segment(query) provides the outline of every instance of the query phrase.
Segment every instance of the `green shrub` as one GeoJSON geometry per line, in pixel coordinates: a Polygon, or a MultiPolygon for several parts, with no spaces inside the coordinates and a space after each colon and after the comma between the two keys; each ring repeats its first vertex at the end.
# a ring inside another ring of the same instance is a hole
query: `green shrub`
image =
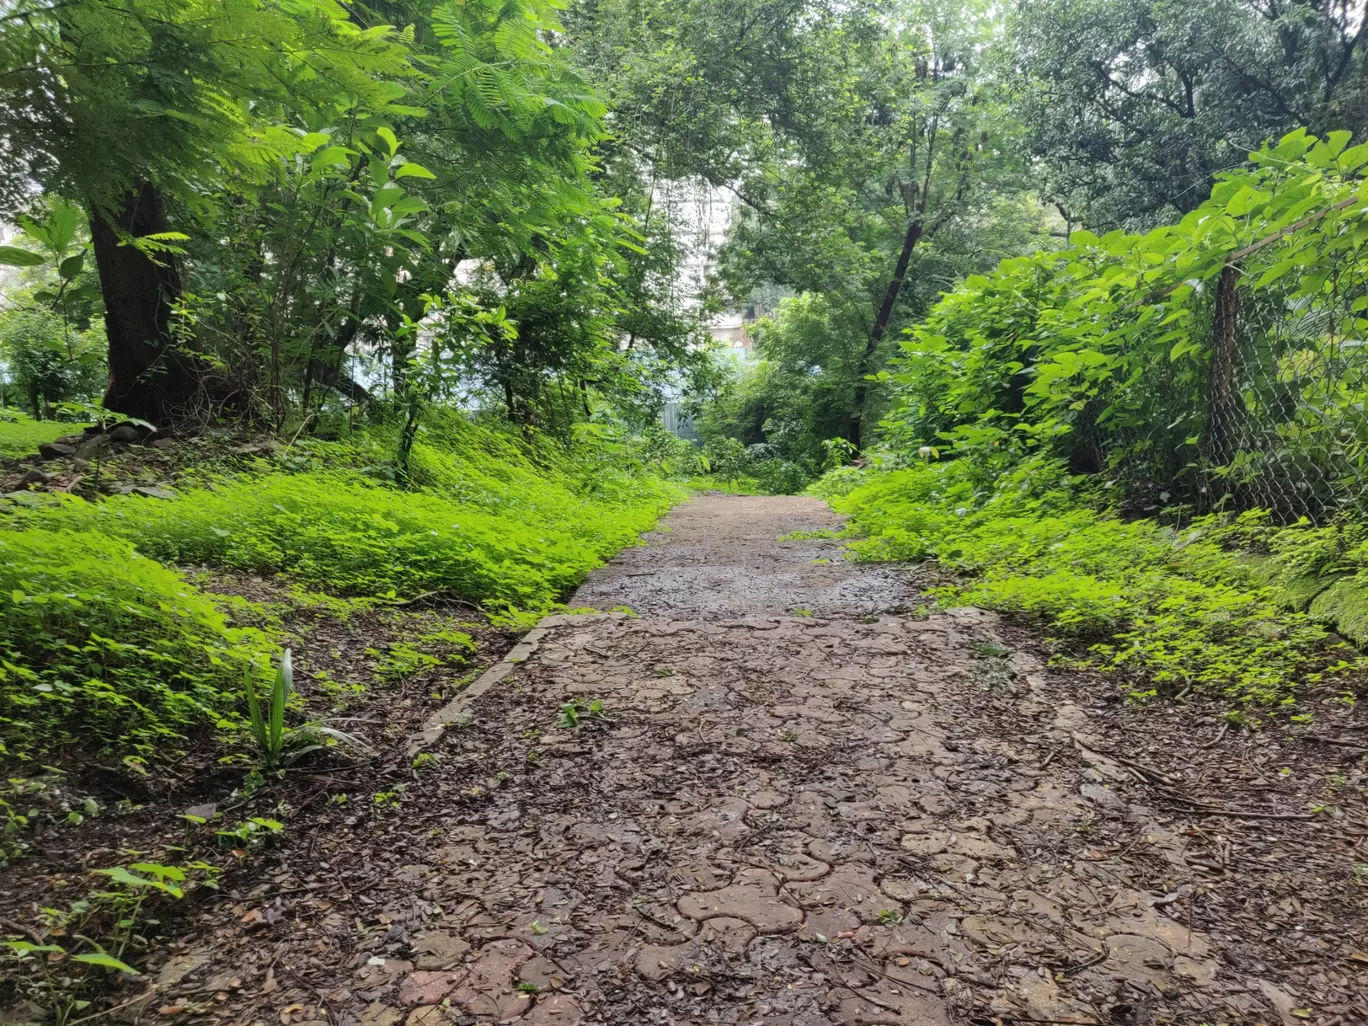
{"type": "Polygon", "coordinates": [[[633,542],[674,499],[674,488],[645,486],[632,503],[591,502],[529,482],[521,499],[469,485],[464,502],[429,491],[405,491],[331,471],[296,473],[276,473],[224,482],[215,488],[192,491],[175,500],[154,502],[127,495],[92,504],[73,497],[25,515],[31,522],[59,531],[97,531],[131,540],[142,553],[167,563],[209,565],[257,573],[281,573],[339,595],[410,595],[439,590],[473,601],[536,607],[551,604],[612,552],[633,542]]]}
{"type": "Polygon", "coordinates": [[[0,674],[0,753],[22,758],[37,757],[69,744],[117,753],[163,754],[193,730],[233,715],[245,664],[269,657],[266,639],[257,631],[231,628],[217,604],[175,572],[135,552],[128,541],[100,534],[20,530],[0,533],[0,674]]]}
{"type": "MultiPolygon", "coordinates": [[[[384,429],[343,441],[287,447],[249,472],[211,478],[203,468],[186,475],[179,498],[155,501],[128,494],[92,502],[66,494],[49,494],[29,505],[7,504],[0,541],[9,607],[0,637],[0,738],[16,755],[38,754],[82,739],[121,754],[150,752],[206,723],[238,718],[245,662],[267,663],[270,639],[258,633],[230,630],[214,599],[190,586],[170,566],[195,565],[286,576],[297,584],[344,596],[411,596],[432,591],[504,609],[539,610],[551,605],[618,549],[633,544],[685,490],[649,475],[647,459],[631,460],[640,473],[628,475],[607,462],[620,443],[608,438],[577,452],[530,444],[455,417],[438,417],[411,453],[409,491],[387,483],[385,459],[395,450],[384,429]]],[[[449,646],[469,639],[452,632],[437,639],[449,646]]]]}
{"type": "MultiPolygon", "coordinates": [[[[1212,688],[1240,701],[1271,704],[1289,700],[1296,686],[1357,659],[1306,615],[1286,608],[1259,568],[1230,545],[1247,537],[1260,518],[1251,514],[1233,521],[1213,515],[1178,530],[1150,520],[1125,520],[1089,505],[1096,497],[1084,493],[1058,462],[1037,457],[1023,461],[985,489],[980,468],[966,459],[856,476],[845,470],[819,488],[837,510],[851,514],[852,551],[856,558],[879,560],[934,560],[963,574],[963,582],[932,590],[941,604],[970,605],[1025,615],[1046,625],[1056,637],[1071,640],[1084,665],[1123,672],[1137,693],[1156,686],[1212,688]]],[[[1329,544],[1310,530],[1273,532],[1266,542],[1293,566],[1298,537],[1324,552],[1329,544]]]]}

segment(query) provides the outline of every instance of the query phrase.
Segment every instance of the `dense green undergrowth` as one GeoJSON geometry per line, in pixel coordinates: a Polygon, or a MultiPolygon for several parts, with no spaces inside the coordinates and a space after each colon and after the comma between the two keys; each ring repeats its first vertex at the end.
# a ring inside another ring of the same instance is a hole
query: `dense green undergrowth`
{"type": "Polygon", "coordinates": [[[50,495],[33,504],[10,504],[0,517],[5,613],[0,631],[0,740],[10,757],[39,757],[77,742],[121,757],[158,755],[199,726],[240,723],[243,666],[253,662],[264,670],[279,637],[233,626],[230,600],[201,591],[175,568],[190,565],[279,576],[340,597],[405,598],[432,591],[494,609],[534,611],[550,607],[615,551],[630,544],[685,492],[660,474],[676,470],[646,444],[590,436],[573,449],[537,445],[453,418],[441,420],[412,451],[407,488],[394,485],[393,440],[382,429],[347,441],[287,447],[244,473],[207,475],[189,467],[178,498],[160,501],[127,494],[93,502],[69,495],[50,495]]]}
{"type": "Polygon", "coordinates": [[[80,426],[56,421],[38,421],[18,411],[0,408],[0,458],[15,458],[33,453],[40,444],[78,432],[80,426]]]}
{"type": "Polygon", "coordinates": [[[816,488],[837,510],[851,514],[852,556],[869,560],[933,560],[962,576],[962,581],[934,589],[938,603],[972,605],[1022,615],[1045,625],[1059,641],[1064,657],[1086,666],[1118,672],[1136,695],[1191,689],[1223,694],[1239,704],[1263,707],[1294,704],[1297,688],[1365,668],[1361,656],[1300,607],[1307,605],[1287,585],[1311,580],[1351,582],[1360,594],[1368,591],[1368,547],[1355,525],[1274,527],[1260,511],[1233,517],[1214,515],[1171,525],[1149,520],[1125,520],[1111,513],[1057,462],[1037,457],[992,474],[973,458],[933,462],[891,471],[849,469],[826,476],[816,488]]]}

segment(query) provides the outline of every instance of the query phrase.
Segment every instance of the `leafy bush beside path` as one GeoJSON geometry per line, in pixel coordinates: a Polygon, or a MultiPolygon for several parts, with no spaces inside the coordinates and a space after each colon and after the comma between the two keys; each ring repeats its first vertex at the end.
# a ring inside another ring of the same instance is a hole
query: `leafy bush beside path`
{"type": "Polygon", "coordinates": [[[607,470],[595,463],[594,449],[533,451],[501,432],[469,425],[436,434],[413,452],[414,487],[403,489],[385,481],[385,466],[361,464],[388,451],[387,440],[362,437],[348,443],[319,443],[282,452],[256,472],[204,479],[172,500],[119,495],[95,502],[64,494],[7,506],[0,518],[0,599],[6,606],[0,631],[0,740],[11,757],[37,757],[74,744],[120,756],[160,754],[199,728],[233,720],[240,710],[243,667],[254,662],[264,667],[280,638],[232,627],[223,599],[194,587],[174,567],[190,565],[280,575],[339,596],[405,598],[432,591],[473,603],[530,610],[547,609],[615,551],[630,544],[684,494],[684,488],[652,474],[650,460],[634,457],[630,443],[604,443],[635,471],[607,470]]]}
{"type": "MultiPolygon", "coordinates": [[[[1172,527],[1150,520],[1126,520],[1095,506],[1061,462],[1038,457],[991,475],[973,458],[934,462],[891,471],[837,471],[816,486],[838,511],[851,514],[852,556],[872,560],[935,560],[964,579],[933,590],[941,604],[972,605],[1018,614],[1045,625],[1080,664],[1119,673],[1136,694],[1195,688],[1222,693],[1241,705],[1293,705],[1298,687],[1366,668],[1364,659],[1291,601],[1279,577],[1360,567],[1358,581],[1368,589],[1368,546],[1313,560],[1305,558],[1313,541],[1330,528],[1273,528],[1258,511],[1235,518],[1210,516],[1172,527]]],[[[1323,554],[1333,548],[1320,539],[1323,554]]]]}

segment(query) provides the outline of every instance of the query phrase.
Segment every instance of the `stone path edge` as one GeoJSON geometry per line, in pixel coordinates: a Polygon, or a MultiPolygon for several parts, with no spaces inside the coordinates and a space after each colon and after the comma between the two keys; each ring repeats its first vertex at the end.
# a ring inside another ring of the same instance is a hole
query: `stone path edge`
{"type": "Polygon", "coordinates": [[[544,617],[515,644],[513,648],[496,664],[483,672],[480,676],[427,718],[419,730],[409,735],[405,743],[406,757],[410,759],[440,741],[447,727],[452,724],[463,725],[471,720],[470,706],[494,685],[511,677],[517,668],[535,654],[549,631],[563,627],[570,627],[598,620],[627,618],[627,613],[585,613],[551,614],[544,617]]]}

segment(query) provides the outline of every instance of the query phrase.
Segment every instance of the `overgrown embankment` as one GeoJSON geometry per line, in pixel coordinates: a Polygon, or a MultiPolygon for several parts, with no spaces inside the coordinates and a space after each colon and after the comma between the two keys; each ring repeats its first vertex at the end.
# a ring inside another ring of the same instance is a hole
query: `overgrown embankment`
{"type": "Polygon", "coordinates": [[[252,665],[264,674],[283,640],[281,613],[203,588],[182,570],[188,566],[276,577],[301,589],[345,597],[361,607],[428,596],[506,612],[545,610],[618,549],[628,545],[684,493],[640,444],[590,439],[570,450],[549,443],[533,446],[507,433],[449,417],[434,425],[412,451],[405,488],[394,484],[393,441],[380,431],[339,442],[273,447],[232,470],[183,467],[174,499],[130,494],[87,499],[60,493],[26,495],[7,503],[0,517],[0,602],[0,742],[11,759],[51,758],[71,746],[116,757],[148,758],[172,753],[189,736],[210,727],[232,729],[241,722],[243,670],[252,665]]]}
{"type": "Polygon", "coordinates": [[[1347,690],[1368,668],[1368,661],[1332,630],[1368,643],[1362,604],[1312,603],[1318,590],[1333,586],[1359,596],[1368,591],[1368,534],[1355,522],[1277,528],[1261,510],[1238,516],[1212,515],[1182,522],[1122,518],[1060,462],[1039,457],[991,472],[977,459],[965,458],[889,470],[844,470],[823,478],[816,490],[850,517],[851,554],[869,560],[934,560],[958,577],[931,592],[940,604],[978,606],[1017,614],[1044,625],[1055,639],[1062,659],[1119,674],[1136,696],[1196,689],[1222,693],[1244,707],[1292,706],[1301,687],[1331,682],[1347,690]]]}

